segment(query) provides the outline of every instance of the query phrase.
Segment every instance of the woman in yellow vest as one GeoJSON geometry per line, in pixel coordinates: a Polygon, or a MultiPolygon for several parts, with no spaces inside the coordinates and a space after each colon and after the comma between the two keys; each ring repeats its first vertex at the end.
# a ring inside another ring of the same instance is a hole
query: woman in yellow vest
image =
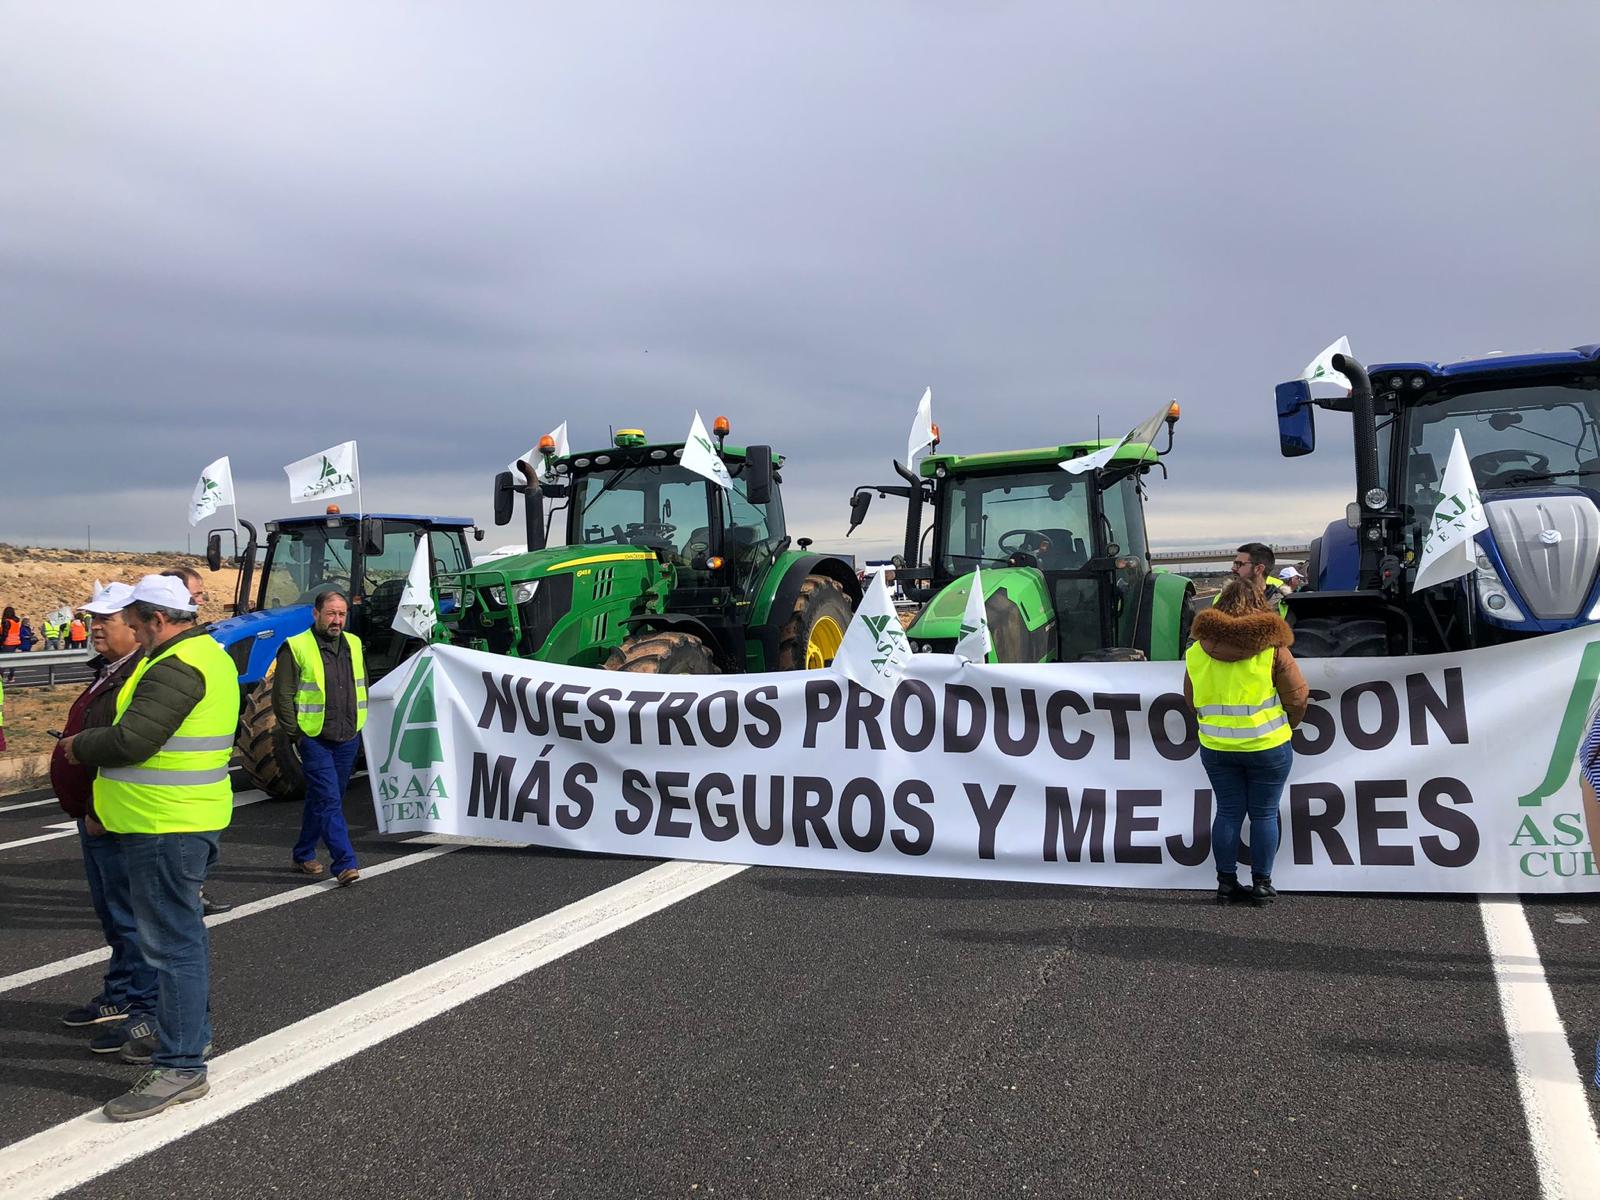
{"type": "Polygon", "coordinates": [[[1235,577],[1225,585],[1214,606],[1195,615],[1192,631],[1195,640],[1186,653],[1185,697],[1196,713],[1202,760],[1216,801],[1211,840],[1218,877],[1217,904],[1246,899],[1264,905],[1277,895],[1270,876],[1279,838],[1278,805],[1292,766],[1291,732],[1304,716],[1309,689],[1288,649],[1294,638],[1286,622],[1271,609],[1260,581],[1235,577]],[[1237,845],[1246,815],[1250,821],[1251,887],[1240,885],[1237,873],[1237,845]]]}

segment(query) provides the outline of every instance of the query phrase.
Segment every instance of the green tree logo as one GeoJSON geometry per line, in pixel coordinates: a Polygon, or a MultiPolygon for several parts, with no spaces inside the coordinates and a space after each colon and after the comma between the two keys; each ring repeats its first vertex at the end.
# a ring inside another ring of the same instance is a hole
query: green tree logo
{"type": "Polygon", "coordinates": [[[1586,734],[1588,714],[1600,676],[1600,639],[1586,645],[1580,661],[1560,727],[1555,738],[1544,778],[1535,790],[1519,798],[1519,807],[1537,807],[1564,786],[1576,762],[1578,751],[1586,734]]]}
{"type": "Polygon", "coordinates": [[[396,756],[414,771],[420,771],[444,761],[437,721],[437,713],[434,695],[434,661],[430,655],[421,658],[395,709],[389,735],[389,749],[379,773],[388,773],[396,756]]]}

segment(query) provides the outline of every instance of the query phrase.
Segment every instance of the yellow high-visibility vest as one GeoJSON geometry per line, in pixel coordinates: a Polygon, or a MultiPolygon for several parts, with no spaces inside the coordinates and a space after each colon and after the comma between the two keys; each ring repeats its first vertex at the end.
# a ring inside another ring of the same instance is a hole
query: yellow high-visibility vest
{"type": "MultiPolygon", "coordinates": [[[[1282,580],[1269,575],[1265,579],[1264,588],[1276,587],[1280,589],[1286,589],[1282,580]]],[[[1288,607],[1285,600],[1280,599],[1277,606],[1279,616],[1286,619],[1288,614],[1288,607]]],[[[1213,607],[1217,604],[1221,595],[1220,590],[1213,598],[1213,607]]]]}
{"type": "Polygon", "coordinates": [[[1275,650],[1270,647],[1247,659],[1229,663],[1210,657],[1197,642],[1190,646],[1185,655],[1198,722],[1199,739],[1203,747],[1224,751],[1252,751],[1273,748],[1289,740],[1293,732],[1272,680],[1275,650]]]}
{"type": "MultiPolygon", "coordinates": [[[[314,630],[307,630],[287,640],[298,669],[299,679],[296,695],[296,715],[300,730],[309,737],[318,737],[324,727],[327,696],[323,661],[314,630]]],[[[360,732],[365,724],[367,709],[367,681],[362,643],[355,635],[345,632],[343,636],[351,657],[356,703],[356,733],[360,732]]]]}
{"type": "Polygon", "coordinates": [[[152,757],[131,766],[99,769],[93,785],[95,811],[101,823],[111,832],[149,834],[210,831],[225,828],[231,821],[232,791],[228,770],[239,718],[240,696],[236,665],[219,643],[206,635],[179,640],[142,661],[117,695],[116,718],[120,722],[150,667],[168,657],[176,657],[201,673],[206,692],[166,743],[152,757]]]}

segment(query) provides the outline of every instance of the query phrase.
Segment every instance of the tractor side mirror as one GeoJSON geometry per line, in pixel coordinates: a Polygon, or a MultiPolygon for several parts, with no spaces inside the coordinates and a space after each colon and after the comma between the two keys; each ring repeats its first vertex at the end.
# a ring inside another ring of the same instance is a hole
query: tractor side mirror
{"type": "Polygon", "coordinates": [[[509,523],[513,515],[515,498],[513,477],[511,471],[502,471],[497,474],[494,482],[493,505],[494,522],[498,527],[509,523]]]}
{"type": "Polygon", "coordinates": [[[480,542],[484,540],[486,535],[486,531],[479,527],[473,527],[473,537],[474,541],[480,542]]]}
{"type": "Polygon", "coordinates": [[[851,499],[851,514],[850,525],[847,531],[846,536],[863,522],[870,506],[872,498],[872,493],[867,491],[858,491],[851,499]]]}
{"type": "Polygon", "coordinates": [[[1277,385],[1275,390],[1281,454],[1286,457],[1297,457],[1312,453],[1315,447],[1314,406],[1308,381],[1294,380],[1277,385]]]}
{"type": "Polygon", "coordinates": [[[207,540],[206,559],[209,569],[214,572],[220,570],[222,563],[221,533],[212,531],[207,540]]]}
{"type": "Polygon", "coordinates": [[[366,519],[366,527],[364,543],[364,551],[367,557],[380,557],[383,553],[385,541],[385,532],[382,518],[370,517],[366,519]]]}
{"type": "Polygon", "coordinates": [[[747,447],[744,477],[747,501],[753,505],[764,505],[771,501],[773,474],[772,451],[769,444],[747,447]]]}

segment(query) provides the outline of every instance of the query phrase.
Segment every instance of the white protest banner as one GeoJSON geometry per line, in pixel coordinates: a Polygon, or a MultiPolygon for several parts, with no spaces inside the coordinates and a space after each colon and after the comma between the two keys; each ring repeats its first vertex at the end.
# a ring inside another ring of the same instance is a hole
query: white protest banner
{"type": "Polygon", "coordinates": [[[1352,352],[1348,336],[1342,336],[1316,356],[1304,369],[1302,378],[1308,382],[1323,382],[1335,384],[1348,390],[1352,386],[1348,378],[1334,368],[1332,360],[1335,355],[1351,356],[1352,352]]]}
{"type": "Polygon", "coordinates": [[[212,515],[221,507],[235,504],[234,492],[229,456],[223,456],[203,469],[192,493],[188,518],[190,526],[195,526],[212,515]]]}
{"type": "Polygon", "coordinates": [[[883,571],[879,570],[865,583],[863,598],[846,630],[833,666],[855,683],[883,697],[892,696],[906,664],[912,657],[911,648],[888,590],[883,571]]]}
{"type": "Polygon", "coordinates": [[[992,648],[992,638],[986,614],[985,599],[980,567],[975,566],[954,653],[957,657],[968,661],[985,662],[992,648]]]}
{"type": "Polygon", "coordinates": [[[696,411],[682,451],[680,465],[705,477],[725,488],[732,487],[732,481],[725,465],[713,445],[698,411],[696,411]]]}
{"type": "MultiPolygon", "coordinates": [[[[1148,888],[1214,888],[1209,842],[1213,805],[1176,662],[986,666],[981,683],[954,655],[914,655],[889,700],[852,686],[834,670],[705,677],[608,674],[435,645],[373,688],[365,737],[380,825],[387,833],[438,832],[602,853],[902,874],[1148,888]]],[[[1281,890],[1585,894],[1600,890],[1593,831],[1586,834],[1575,760],[1600,672],[1600,633],[1583,629],[1465,653],[1408,659],[1302,660],[1314,700],[1292,743],[1297,757],[1280,808],[1283,823],[1273,878],[1281,890]]]]}
{"type": "Polygon", "coordinates": [[[1455,433],[1451,451],[1441,485],[1441,496],[1424,537],[1420,562],[1413,586],[1416,590],[1453,580],[1476,571],[1475,536],[1489,527],[1461,433],[1459,429],[1455,433]]]}
{"type": "Polygon", "coordinates": [[[1157,412],[1135,427],[1115,443],[1088,454],[1069,459],[1058,464],[1061,468],[1075,475],[1097,470],[1107,465],[1123,446],[1130,443],[1147,445],[1152,443],[1161,425],[1173,409],[1175,400],[1163,404],[1157,412]]]}
{"type": "Polygon", "coordinates": [[[931,412],[932,394],[930,385],[925,391],[918,405],[908,436],[908,449],[905,465],[908,469],[914,468],[916,454],[932,446],[934,439],[934,425],[931,412]]]}
{"type": "Polygon", "coordinates": [[[337,496],[355,493],[359,486],[359,474],[355,441],[349,441],[286,465],[284,469],[288,478],[291,503],[320,501],[337,496]]]}
{"type": "Polygon", "coordinates": [[[437,619],[431,586],[431,552],[429,537],[425,533],[418,537],[416,549],[391,627],[402,634],[427,641],[431,635],[437,619]]]}
{"type": "MultiPolygon", "coordinates": [[[[541,439],[540,443],[536,443],[520,460],[514,460],[507,468],[520,483],[521,476],[518,470],[518,461],[525,461],[534,467],[537,477],[544,482],[548,482],[555,478],[554,474],[546,469],[550,459],[540,452],[541,439]]],[[[553,442],[554,448],[552,457],[567,457],[570,453],[567,421],[563,422],[546,436],[553,442]]]]}

